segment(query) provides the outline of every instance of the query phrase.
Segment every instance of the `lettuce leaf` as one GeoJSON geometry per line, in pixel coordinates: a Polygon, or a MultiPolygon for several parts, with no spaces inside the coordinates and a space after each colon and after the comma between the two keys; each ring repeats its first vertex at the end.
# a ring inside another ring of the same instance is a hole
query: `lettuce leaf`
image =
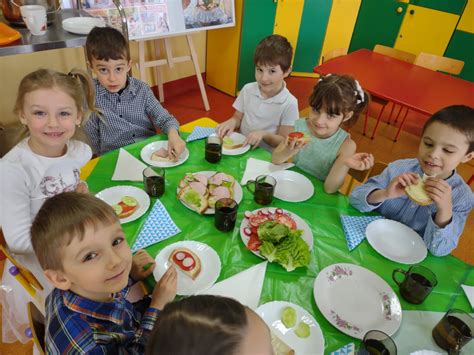
{"type": "Polygon", "coordinates": [[[279,263],[288,271],[293,271],[296,267],[308,266],[310,262],[310,253],[309,248],[305,241],[299,236],[292,234],[283,240],[277,247],[276,256],[275,260],[279,263]]]}
{"type": "Polygon", "coordinates": [[[257,233],[259,238],[262,242],[267,241],[273,243],[277,243],[279,242],[288,235],[290,231],[288,227],[284,224],[273,221],[268,221],[261,224],[258,228],[257,233]]]}
{"type": "Polygon", "coordinates": [[[274,261],[276,257],[277,247],[270,242],[266,241],[263,241],[263,242],[259,248],[260,254],[266,258],[269,262],[273,262],[274,261]]]}

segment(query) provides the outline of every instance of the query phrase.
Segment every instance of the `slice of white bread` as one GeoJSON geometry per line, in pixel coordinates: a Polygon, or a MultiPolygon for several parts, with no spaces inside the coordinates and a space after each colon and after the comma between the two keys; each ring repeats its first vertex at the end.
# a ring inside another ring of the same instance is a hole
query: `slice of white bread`
{"type": "Polygon", "coordinates": [[[273,333],[275,332],[271,332],[271,341],[274,352],[275,355],[294,355],[295,351],[278,337],[278,336],[273,333]]]}
{"type": "Polygon", "coordinates": [[[121,219],[131,216],[139,207],[139,203],[138,202],[134,197],[130,196],[124,196],[118,204],[112,205],[112,208],[113,206],[115,212],[119,217],[121,219]]]}
{"type": "Polygon", "coordinates": [[[188,249],[183,247],[181,247],[173,250],[170,255],[169,261],[176,265],[179,270],[187,276],[194,280],[197,278],[201,271],[201,262],[199,257],[195,253],[188,249]]]}
{"type": "Polygon", "coordinates": [[[195,190],[194,190],[188,185],[181,189],[178,194],[178,198],[187,206],[193,210],[201,214],[208,208],[208,202],[207,197],[200,194],[195,190]]]}
{"type": "Polygon", "coordinates": [[[418,204],[423,206],[427,206],[433,203],[432,199],[427,195],[424,185],[424,181],[425,180],[420,177],[417,183],[415,184],[410,185],[405,188],[405,191],[408,197],[414,202],[418,204]]]}
{"type": "Polygon", "coordinates": [[[223,147],[226,149],[236,149],[242,147],[244,141],[238,142],[229,136],[225,136],[223,139],[223,147]]]}

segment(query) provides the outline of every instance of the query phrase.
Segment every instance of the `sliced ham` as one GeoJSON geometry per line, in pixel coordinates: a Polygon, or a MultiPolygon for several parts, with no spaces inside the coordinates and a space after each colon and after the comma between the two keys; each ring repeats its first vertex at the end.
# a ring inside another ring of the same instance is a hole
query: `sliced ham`
{"type": "Polygon", "coordinates": [[[209,178],[209,183],[215,185],[223,185],[221,184],[225,181],[228,181],[232,183],[234,182],[234,178],[233,177],[221,172],[215,174],[209,178]]]}
{"type": "Polygon", "coordinates": [[[221,198],[230,198],[231,196],[230,190],[226,187],[220,186],[213,189],[212,194],[214,196],[216,201],[221,198]]]}
{"type": "Polygon", "coordinates": [[[167,149],[163,148],[160,148],[160,149],[152,153],[151,160],[157,160],[168,159],[168,153],[167,149]]]}
{"type": "Polygon", "coordinates": [[[190,182],[189,185],[192,189],[199,193],[202,196],[206,196],[208,192],[207,187],[201,183],[196,181],[192,182],[190,182]]]}
{"type": "Polygon", "coordinates": [[[206,175],[197,173],[195,174],[193,174],[194,179],[199,182],[206,186],[208,185],[208,179],[206,175]]]}

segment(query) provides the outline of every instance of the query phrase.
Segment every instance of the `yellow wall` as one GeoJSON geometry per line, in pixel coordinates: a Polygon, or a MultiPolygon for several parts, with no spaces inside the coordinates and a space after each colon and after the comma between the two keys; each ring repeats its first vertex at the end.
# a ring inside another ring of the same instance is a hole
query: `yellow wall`
{"type": "Polygon", "coordinates": [[[464,10],[461,18],[458,24],[457,29],[463,31],[471,33],[474,33],[474,0],[468,0],[468,1],[464,10]]]}

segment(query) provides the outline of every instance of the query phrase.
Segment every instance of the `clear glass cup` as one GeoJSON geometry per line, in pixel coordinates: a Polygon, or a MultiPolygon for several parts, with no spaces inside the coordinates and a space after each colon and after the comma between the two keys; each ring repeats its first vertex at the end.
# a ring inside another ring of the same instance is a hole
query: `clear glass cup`
{"type": "Polygon", "coordinates": [[[400,293],[407,302],[414,304],[421,304],[431,292],[438,282],[435,274],[430,270],[420,265],[414,265],[409,268],[408,271],[401,269],[395,269],[392,274],[392,278],[399,287],[400,293]],[[396,277],[397,272],[398,273],[404,274],[404,279],[400,282],[396,277]]]}
{"type": "Polygon", "coordinates": [[[213,163],[217,163],[221,160],[222,154],[222,147],[223,143],[222,138],[217,135],[213,134],[209,136],[208,136],[206,140],[205,147],[205,158],[208,162],[213,163]]]}
{"type": "Polygon", "coordinates": [[[271,203],[273,199],[275,187],[277,182],[275,178],[269,175],[260,175],[254,180],[248,181],[247,185],[247,189],[254,195],[254,199],[256,203],[263,205],[267,205],[271,203]]]}
{"type": "Polygon", "coordinates": [[[467,312],[457,309],[450,309],[432,330],[432,335],[437,345],[443,349],[448,351],[448,354],[458,354],[465,345],[473,339],[474,333],[474,318],[470,316],[467,312]]]}
{"type": "Polygon", "coordinates": [[[143,170],[143,176],[144,186],[145,190],[150,197],[154,197],[159,198],[164,194],[165,190],[165,169],[158,167],[148,167],[143,170]]]}
{"type": "Polygon", "coordinates": [[[359,355],[397,355],[397,348],[395,343],[391,337],[385,333],[381,331],[377,330],[370,330],[365,334],[359,349],[357,353],[359,355]]]}
{"type": "Polygon", "coordinates": [[[215,226],[219,231],[227,232],[233,230],[236,224],[238,205],[236,201],[232,199],[228,198],[222,198],[217,201],[215,205],[215,226]]]}

